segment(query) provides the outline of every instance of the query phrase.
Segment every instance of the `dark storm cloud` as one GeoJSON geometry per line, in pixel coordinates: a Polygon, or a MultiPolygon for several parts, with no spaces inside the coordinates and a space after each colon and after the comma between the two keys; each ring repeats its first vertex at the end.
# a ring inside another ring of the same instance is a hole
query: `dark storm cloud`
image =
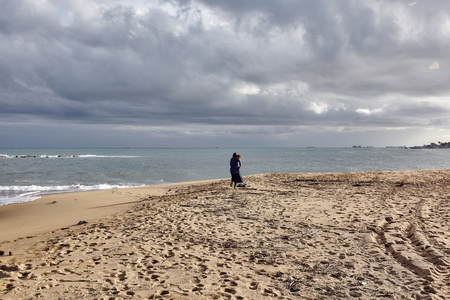
{"type": "Polygon", "coordinates": [[[184,134],[182,129],[203,125],[209,126],[211,134],[221,135],[220,126],[243,125],[256,134],[258,126],[279,126],[276,132],[296,132],[299,126],[313,128],[380,128],[419,126],[439,126],[448,131],[447,117],[450,106],[446,100],[450,93],[448,84],[450,59],[447,54],[450,44],[450,4],[446,1],[283,1],[174,1],[109,1],[79,0],[69,1],[16,1],[1,1],[0,26],[0,123],[5,124],[29,121],[44,123],[58,122],[138,126],[142,128],[156,126],[172,126],[171,134],[176,131],[184,134]],[[440,67],[429,68],[435,61],[440,67]]]}

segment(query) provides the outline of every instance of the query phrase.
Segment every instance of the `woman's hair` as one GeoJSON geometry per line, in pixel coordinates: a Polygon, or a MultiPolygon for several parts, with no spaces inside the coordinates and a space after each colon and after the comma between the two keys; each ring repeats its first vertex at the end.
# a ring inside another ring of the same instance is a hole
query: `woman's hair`
{"type": "Polygon", "coordinates": [[[243,157],[242,156],[236,153],[236,152],[234,153],[233,154],[233,158],[239,159],[243,157]]]}

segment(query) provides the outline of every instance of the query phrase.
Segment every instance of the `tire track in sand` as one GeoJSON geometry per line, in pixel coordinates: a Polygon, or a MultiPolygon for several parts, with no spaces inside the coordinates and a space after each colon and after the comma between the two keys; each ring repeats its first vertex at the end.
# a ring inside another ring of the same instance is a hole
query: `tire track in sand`
{"type": "Polygon", "coordinates": [[[401,214],[386,216],[378,223],[373,236],[374,240],[391,255],[398,264],[420,277],[424,280],[423,292],[427,294],[435,294],[437,290],[448,289],[448,282],[450,282],[450,262],[447,257],[449,253],[443,253],[446,249],[436,244],[433,239],[429,237],[426,221],[430,219],[430,212],[432,208],[430,200],[422,199],[417,204],[411,215],[407,216],[401,214]]]}

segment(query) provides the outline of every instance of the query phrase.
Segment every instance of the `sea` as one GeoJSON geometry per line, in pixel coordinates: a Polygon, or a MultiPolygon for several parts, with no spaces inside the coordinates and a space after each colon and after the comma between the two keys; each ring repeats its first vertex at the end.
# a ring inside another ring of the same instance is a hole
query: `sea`
{"type": "Polygon", "coordinates": [[[163,149],[159,148],[141,149],[123,148],[119,149],[0,149],[0,206],[16,203],[32,201],[48,194],[122,188],[201,180],[229,178],[229,162],[234,151],[243,156],[241,172],[242,176],[264,173],[302,173],[380,171],[442,169],[450,169],[450,149],[365,148],[243,148],[239,149],[217,148],[177,148],[163,149]]]}

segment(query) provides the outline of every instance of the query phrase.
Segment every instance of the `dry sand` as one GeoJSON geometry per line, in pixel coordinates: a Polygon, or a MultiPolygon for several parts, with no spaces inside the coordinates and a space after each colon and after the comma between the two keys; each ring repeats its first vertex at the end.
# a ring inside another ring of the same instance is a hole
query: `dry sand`
{"type": "Polygon", "coordinates": [[[37,232],[26,226],[11,235],[3,234],[4,226],[22,220],[22,214],[11,205],[6,215],[15,217],[4,221],[2,207],[0,212],[3,242],[0,249],[6,252],[0,259],[0,299],[7,299],[326,299],[450,299],[450,195],[449,190],[450,170],[315,174],[267,174],[244,177],[250,187],[235,190],[229,187],[228,179],[199,184],[182,184],[157,190],[145,188],[59,195],[41,198],[32,209],[33,213],[46,215],[36,221],[37,232]],[[83,210],[74,209],[81,199],[103,202],[91,207],[83,200],[83,210]],[[59,206],[58,217],[49,212],[59,206]],[[80,218],[88,223],[75,225],[80,218]],[[52,225],[53,217],[60,221],[52,225]]]}

